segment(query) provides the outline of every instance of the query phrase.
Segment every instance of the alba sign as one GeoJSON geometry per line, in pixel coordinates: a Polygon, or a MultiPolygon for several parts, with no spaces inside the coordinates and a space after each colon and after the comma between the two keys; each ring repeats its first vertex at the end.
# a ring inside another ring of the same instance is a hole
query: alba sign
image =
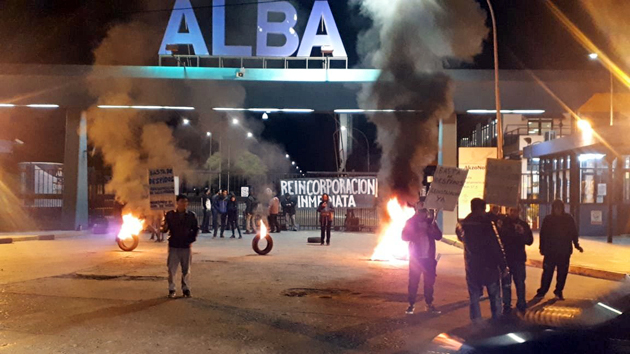
{"type": "MultiPolygon", "coordinates": [[[[296,9],[288,1],[266,2],[258,3],[257,29],[254,29],[257,35],[255,56],[272,57],[289,57],[297,52],[297,57],[309,57],[314,47],[332,47],[334,57],[346,57],[347,55],[330,7],[327,1],[316,0],[314,4],[301,42],[299,37],[294,28],[298,20],[296,9]],[[287,41],[281,46],[272,46],[268,44],[268,38],[271,34],[284,36],[287,41]],[[268,15],[272,13],[284,14],[283,22],[270,22],[268,15]],[[319,25],[323,19],[328,34],[317,34],[319,25]]],[[[159,52],[160,56],[172,54],[166,49],[166,45],[189,45],[193,48],[196,55],[204,55],[246,57],[254,56],[252,46],[242,45],[226,45],[225,40],[226,19],[225,12],[225,0],[213,0],[212,19],[212,55],[209,51],[199,25],[192,6],[189,0],[176,0],[159,52]],[[180,26],[184,21],[188,30],[180,33],[180,26]]]]}

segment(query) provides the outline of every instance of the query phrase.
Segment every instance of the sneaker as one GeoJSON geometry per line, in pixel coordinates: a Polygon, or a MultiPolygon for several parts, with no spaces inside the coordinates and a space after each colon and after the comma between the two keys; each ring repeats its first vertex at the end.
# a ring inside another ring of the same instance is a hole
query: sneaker
{"type": "Polygon", "coordinates": [[[222,236],[221,234],[220,238],[224,238],[223,234],[222,236]]]}
{"type": "Polygon", "coordinates": [[[504,316],[508,316],[512,314],[512,307],[506,307],[508,306],[504,307],[502,313],[504,316]]]}
{"type": "Polygon", "coordinates": [[[324,245],[324,242],[321,242],[320,245],[324,245]]]}
{"type": "Polygon", "coordinates": [[[234,239],[236,238],[235,235],[233,235],[229,238],[234,239]]]}
{"type": "Polygon", "coordinates": [[[215,236],[214,234],[212,238],[216,238],[217,237],[216,233],[215,236]]]}
{"type": "Polygon", "coordinates": [[[239,235],[238,239],[242,239],[242,235],[239,235]]]}
{"type": "Polygon", "coordinates": [[[441,313],[441,311],[437,310],[437,308],[432,304],[427,304],[426,307],[426,312],[436,315],[442,314],[441,313]]]}
{"type": "Polygon", "coordinates": [[[186,298],[190,298],[191,297],[191,293],[190,290],[184,290],[183,292],[183,296],[186,298]]]}
{"type": "Polygon", "coordinates": [[[564,301],[565,299],[562,294],[556,294],[555,296],[555,300],[560,301],[564,301]]]}
{"type": "Polygon", "coordinates": [[[330,243],[328,242],[327,241],[326,246],[330,246],[330,243]]]}
{"type": "Polygon", "coordinates": [[[407,315],[411,315],[414,314],[414,309],[415,309],[414,305],[409,305],[409,306],[405,312],[407,315]]]}
{"type": "Polygon", "coordinates": [[[176,297],[176,292],[174,291],[169,291],[168,298],[171,298],[172,299],[176,297]]]}

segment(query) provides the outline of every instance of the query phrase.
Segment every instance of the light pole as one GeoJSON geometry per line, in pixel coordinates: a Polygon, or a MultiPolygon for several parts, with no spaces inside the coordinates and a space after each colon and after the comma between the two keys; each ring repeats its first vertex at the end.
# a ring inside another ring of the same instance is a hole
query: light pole
{"type": "Polygon", "coordinates": [[[207,132],[206,135],[209,139],[209,155],[212,156],[212,134],[211,132],[207,132]]]}
{"type": "MultiPolygon", "coordinates": [[[[359,132],[364,138],[366,142],[367,154],[367,172],[370,172],[370,150],[369,141],[364,133],[356,128],[352,128],[353,130],[359,132]]],[[[341,128],[342,132],[343,131],[347,130],[347,127],[343,126],[341,128]]]]}
{"type": "Polygon", "coordinates": [[[486,0],[488,5],[492,23],[493,33],[494,59],[495,83],[495,100],[496,108],[497,130],[497,153],[498,159],[503,159],[503,129],[501,109],[500,91],[499,82],[499,64],[498,45],[497,28],[495,14],[490,0],[486,0]]]}

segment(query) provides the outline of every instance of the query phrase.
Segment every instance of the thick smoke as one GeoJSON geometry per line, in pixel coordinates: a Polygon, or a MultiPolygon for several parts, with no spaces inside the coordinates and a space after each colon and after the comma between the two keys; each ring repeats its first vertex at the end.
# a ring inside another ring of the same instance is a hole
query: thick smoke
{"type": "Polygon", "coordinates": [[[453,86],[449,77],[442,72],[442,60],[447,59],[469,60],[480,51],[484,39],[488,33],[485,23],[486,15],[473,0],[356,0],[354,5],[359,5],[362,13],[372,19],[373,27],[359,35],[358,51],[365,53],[363,66],[380,68],[382,72],[377,82],[363,91],[359,100],[363,108],[385,110],[396,109],[397,113],[381,113],[371,116],[370,120],[377,125],[379,143],[382,149],[380,177],[384,195],[394,195],[409,202],[417,200],[424,168],[435,159],[438,147],[438,125],[440,120],[449,118],[454,112],[452,94],[453,86]]]}
{"type": "Polygon", "coordinates": [[[592,18],[594,23],[601,32],[606,35],[608,42],[616,57],[624,61],[621,66],[626,68],[630,67],[630,41],[628,37],[630,26],[628,19],[630,15],[630,3],[626,1],[612,0],[582,0],[581,4],[592,18]]]}

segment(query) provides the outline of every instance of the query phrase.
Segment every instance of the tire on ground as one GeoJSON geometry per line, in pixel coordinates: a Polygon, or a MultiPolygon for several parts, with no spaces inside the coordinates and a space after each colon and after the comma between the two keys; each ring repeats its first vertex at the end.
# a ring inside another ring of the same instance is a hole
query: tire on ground
{"type": "Polygon", "coordinates": [[[308,243],[321,243],[321,237],[308,237],[307,242],[308,243]]]}
{"type": "Polygon", "coordinates": [[[139,242],[139,238],[137,235],[133,235],[131,241],[130,239],[124,240],[117,238],[117,243],[121,250],[128,252],[132,251],[138,246],[139,242]]]}
{"type": "Polygon", "coordinates": [[[263,249],[262,250],[259,248],[260,236],[256,235],[252,241],[252,247],[255,252],[260,255],[265,255],[269,253],[272,250],[273,246],[273,239],[268,234],[266,237],[267,242],[267,246],[263,249]]]}

